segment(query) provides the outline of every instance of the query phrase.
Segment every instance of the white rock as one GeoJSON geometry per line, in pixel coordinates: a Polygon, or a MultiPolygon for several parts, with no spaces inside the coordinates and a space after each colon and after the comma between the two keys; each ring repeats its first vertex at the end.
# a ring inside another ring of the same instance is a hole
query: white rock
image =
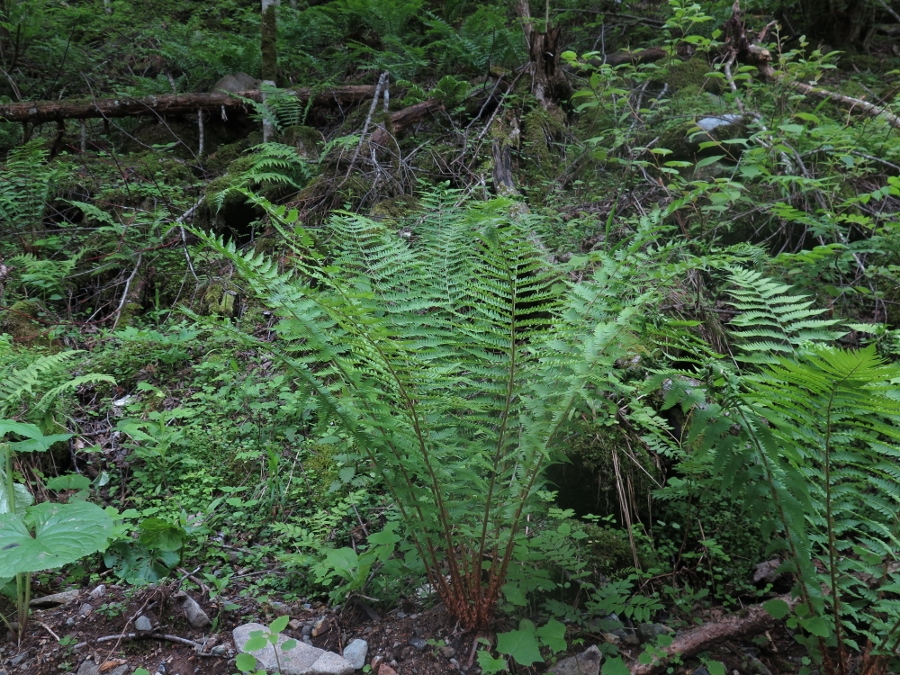
{"type": "Polygon", "coordinates": [[[364,667],[368,648],[367,641],[360,639],[355,639],[347,645],[343,651],[343,658],[353,665],[354,669],[360,669],[364,667]]]}
{"type": "Polygon", "coordinates": [[[28,603],[33,607],[48,607],[58,605],[64,605],[76,600],[81,592],[77,589],[67,591],[33,599],[28,603]]]}
{"type": "Polygon", "coordinates": [[[182,609],[190,625],[195,628],[202,628],[212,623],[209,617],[203,610],[195,600],[186,593],[176,595],[176,597],[182,596],[182,609]]]}
{"type": "Polygon", "coordinates": [[[289,650],[282,650],[282,646],[289,638],[280,633],[275,647],[268,645],[260,650],[249,652],[244,648],[252,633],[258,631],[268,634],[269,630],[266,626],[256,623],[250,623],[234,628],[233,637],[237,651],[252,654],[257,660],[257,669],[275,672],[280,665],[282,675],[349,675],[357,669],[352,664],[336,653],[330,652],[296,641],[296,646],[289,650]]]}
{"type": "Polygon", "coordinates": [[[581,654],[571,657],[562,660],[548,670],[547,673],[557,675],[599,675],[602,658],[602,654],[595,644],[581,654]]]}
{"type": "Polygon", "coordinates": [[[703,130],[708,132],[722,126],[727,126],[742,122],[742,116],[738,114],[724,114],[719,116],[704,118],[697,121],[697,126],[703,130]]]}

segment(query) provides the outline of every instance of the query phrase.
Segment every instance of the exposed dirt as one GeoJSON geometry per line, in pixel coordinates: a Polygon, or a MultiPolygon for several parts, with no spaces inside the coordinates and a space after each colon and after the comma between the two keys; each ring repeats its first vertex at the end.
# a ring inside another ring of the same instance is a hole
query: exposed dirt
{"type": "MultiPolygon", "coordinates": [[[[239,625],[252,621],[266,623],[287,612],[294,621],[284,634],[301,640],[304,623],[317,626],[311,639],[315,646],[340,653],[345,645],[358,636],[369,643],[367,662],[380,655],[382,661],[393,665],[399,675],[424,675],[458,670],[452,659],[467,664],[475,636],[457,631],[442,607],[426,608],[407,606],[408,613],[397,609],[375,621],[357,606],[338,613],[321,606],[301,603],[262,605],[251,599],[232,599],[211,602],[199,593],[191,593],[213,620],[213,625],[202,630],[190,627],[169,584],[137,590],[108,585],[102,597],[91,597],[89,588],[82,591],[77,599],[61,607],[34,610],[20,649],[8,633],[0,649],[0,660],[7,674],[48,675],[75,671],[89,657],[99,664],[101,673],[111,672],[125,663],[129,675],[138,667],[168,675],[220,675],[237,673],[231,631],[239,625]],[[150,633],[138,633],[134,623],[141,614],[151,620],[155,630],[150,633]],[[411,638],[433,641],[421,650],[409,644],[411,638]],[[226,604],[238,605],[237,609],[224,610],[226,604]]],[[[477,666],[467,671],[477,674],[477,666]]]]}
{"type": "MultiPolygon", "coordinates": [[[[0,645],[0,675],[46,675],[76,672],[89,659],[99,666],[99,673],[113,673],[120,666],[127,666],[122,672],[131,675],[138,666],[163,675],[236,675],[232,629],[249,621],[267,624],[278,616],[289,614],[293,620],[284,633],[299,640],[311,633],[314,646],[340,653],[351,640],[361,638],[369,644],[367,663],[388,663],[398,675],[426,675],[459,672],[476,675],[480,673],[475,656],[479,637],[494,637],[463,632],[441,607],[422,607],[410,602],[378,618],[369,609],[355,604],[337,612],[321,605],[298,602],[261,604],[252,599],[231,597],[211,601],[202,590],[189,592],[214,622],[204,629],[192,628],[186,620],[176,595],[176,580],[159,586],[137,589],[107,584],[101,597],[86,587],[75,599],[63,606],[34,610],[20,649],[8,633],[0,645]],[[153,632],[139,633],[134,625],[141,614],[152,622],[153,632]]],[[[796,644],[783,629],[736,644],[726,643],[709,655],[724,662],[728,673],[766,673],[758,667],[764,663],[770,674],[797,673],[799,656],[796,644]],[[758,655],[760,661],[748,662],[747,653],[758,655]]],[[[573,654],[604,640],[602,635],[568,635],[573,654]]],[[[677,674],[692,674],[700,663],[693,661],[670,670],[677,674]]],[[[543,665],[539,668],[514,667],[516,675],[532,675],[547,670],[543,665]]],[[[641,648],[625,649],[625,655],[635,659],[641,648]]],[[[37,590],[55,592],[62,588],[37,590]]]]}

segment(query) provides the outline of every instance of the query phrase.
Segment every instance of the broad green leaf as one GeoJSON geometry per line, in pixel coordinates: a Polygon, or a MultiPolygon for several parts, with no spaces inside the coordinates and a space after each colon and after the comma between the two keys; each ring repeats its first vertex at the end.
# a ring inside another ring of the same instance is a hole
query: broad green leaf
{"type": "Polygon", "coordinates": [[[523,620],[520,624],[520,629],[503,633],[497,634],[497,651],[502,654],[506,654],[512,657],[518,664],[526,666],[542,661],[536,636],[534,624],[527,620],[523,620]]]}
{"type": "Polygon", "coordinates": [[[12,433],[29,438],[37,438],[44,435],[37,426],[32,424],[22,423],[7,419],[0,421],[0,436],[5,436],[10,433],[12,433]]]}
{"type": "Polygon", "coordinates": [[[718,161],[724,157],[724,155],[716,155],[708,157],[702,159],[696,163],[696,168],[701,168],[713,164],[718,161]]]}
{"type": "Polygon", "coordinates": [[[151,550],[137,542],[127,541],[119,541],[112,545],[104,554],[104,561],[107,567],[114,568],[120,577],[133,584],[138,584],[157,581],[167,576],[170,571],[180,562],[180,553],[171,551],[151,550]]]}
{"type": "Polygon", "coordinates": [[[825,618],[818,616],[817,616],[801,621],[801,626],[811,634],[817,637],[828,637],[831,633],[831,625],[825,618]]]}
{"type": "Polygon", "coordinates": [[[779,619],[784,618],[790,611],[790,606],[784,600],[776,599],[766,601],[763,605],[764,610],[774,618],[779,619]]]}
{"type": "Polygon", "coordinates": [[[630,671],[621,657],[614,657],[616,658],[607,659],[603,664],[601,672],[601,675],[630,675],[630,671]]]}
{"type": "Polygon", "coordinates": [[[519,585],[512,582],[507,582],[502,588],[503,595],[505,600],[510,603],[517,606],[523,606],[527,605],[527,598],[519,585]]]}
{"type": "Polygon", "coordinates": [[[25,440],[12,443],[10,443],[10,447],[17,452],[44,452],[50,448],[54,443],[65,441],[71,438],[73,434],[58,434],[46,436],[42,434],[41,435],[29,438],[25,440]]]}
{"type": "Polygon", "coordinates": [[[251,632],[250,637],[244,646],[244,649],[249,652],[258,651],[265,648],[270,644],[264,632],[260,630],[251,632]]]}
{"type": "Polygon", "coordinates": [[[90,488],[91,482],[86,476],[78,474],[67,474],[67,475],[55,477],[47,481],[46,486],[48,489],[56,491],[69,490],[86,490],[90,488]]]}
{"type": "Polygon", "coordinates": [[[290,616],[280,616],[271,622],[269,626],[270,630],[274,633],[279,633],[285,629],[290,620],[290,616]]]}
{"type": "Polygon", "coordinates": [[[484,674],[485,675],[491,675],[505,671],[508,667],[506,660],[502,658],[493,658],[487,650],[479,650],[477,653],[477,658],[479,666],[484,674]]]}
{"type": "MultiPolygon", "coordinates": [[[[14,483],[13,487],[15,510],[19,516],[24,516],[27,507],[31,506],[34,501],[33,496],[24,484],[14,483]]],[[[9,512],[9,501],[6,481],[0,480],[0,514],[4,514],[9,512]]]]}
{"type": "Polygon", "coordinates": [[[243,653],[236,656],[236,667],[242,672],[249,672],[255,670],[256,666],[256,658],[250,654],[243,653]]]}
{"type": "Polygon", "coordinates": [[[186,534],[183,529],[160,518],[153,517],[143,520],[140,525],[141,534],[138,541],[149,549],[163,551],[178,551],[182,548],[186,534]]]}
{"type": "Polygon", "coordinates": [[[554,653],[563,651],[568,647],[565,638],[566,628],[564,624],[554,619],[550,619],[547,624],[537,629],[536,633],[542,644],[546,645],[554,653]]]}
{"type": "Polygon", "coordinates": [[[60,504],[45,502],[29,508],[25,518],[33,524],[34,532],[33,536],[27,529],[22,517],[7,513],[0,516],[0,577],[13,576],[20,573],[54,569],[76,561],[84,556],[104,549],[113,528],[113,521],[104,510],[94,504],[83,502],[60,504]]]}

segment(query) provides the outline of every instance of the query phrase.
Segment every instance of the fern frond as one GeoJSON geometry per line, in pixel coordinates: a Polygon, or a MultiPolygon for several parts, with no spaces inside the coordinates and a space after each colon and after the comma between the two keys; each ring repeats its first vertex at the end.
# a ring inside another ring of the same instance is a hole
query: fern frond
{"type": "Polygon", "coordinates": [[[729,329],[743,353],[736,355],[736,360],[743,363],[770,364],[776,362],[775,353],[785,354],[793,352],[805,344],[831,342],[841,337],[845,332],[830,329],[838,324],[837,320],[812,318],[822,315],[824,310],[812,308],[813,302],[808,296],[791,294],[789,286],[764,277],[761,273],[741,268],[730,268],[730,282],[733,288],[728,291],[731,299],[728,303],[741,312],[729,323],[729,329]]]}
{"type": "Polygon", "coordinates": [[[0,375],[0,417],[8,417],[11,413],[12,407],[16,404],[25,396],[35,394],[35,389],[45,386],[46,382],[62,374],[74,358],[83,352],[79,350],[74,350],[38,357],[26,367],[7,372],[0,375]]]}

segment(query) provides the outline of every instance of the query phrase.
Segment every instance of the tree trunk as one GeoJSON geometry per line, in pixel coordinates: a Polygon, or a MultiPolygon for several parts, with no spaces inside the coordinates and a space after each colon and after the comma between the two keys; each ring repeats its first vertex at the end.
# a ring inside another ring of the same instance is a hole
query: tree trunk
{"type": "Polygon", "coordinates": [[[862,45],[867,35],[868,29],[875,17],[875,5],[869,0],[803,0],[801,6],[805,23],[810,35],[827,41],[832,48],[843,49],[862,45]]]}
{"type": "Polygon", "coordinates": [[[277,28],[276,9],[281,0],[261,0],[261,80],[275,82],[277,78],[277,28]]]}
{"type": "Polygon", "coordinates": [[[530,66],[532,77],[532,92],[545,109],[571,97],[572,89],[560,68],[559,59],[559,40],[561,32],[559,28],[551,28],[547,24],[544,32],[535,32],[529,6],[528,0],[517,0],[516,12],[520,19],[529,46],[530,66]]]}

